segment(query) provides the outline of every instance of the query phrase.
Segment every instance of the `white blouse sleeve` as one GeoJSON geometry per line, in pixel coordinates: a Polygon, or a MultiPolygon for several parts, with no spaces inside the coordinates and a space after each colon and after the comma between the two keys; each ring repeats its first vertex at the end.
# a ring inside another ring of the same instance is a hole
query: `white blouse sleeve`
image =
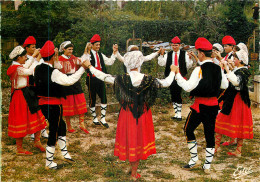
{"type": "Polygon", "coordinates": [[[25,68],[29,68],[32,64],[34,61],[34,59],[31,55],[30,58],[27,60],[26,60],[25,64],[23,64],[24,69],[25,68]]]}
{"type": "Polygon", "coordinates": [[[221,83],[221,87],[219,88],[223,89],[227,89],[229,85],[228,78],[227,80],[227,75],[224,74],[224,70],[221,69],[222,78],[221,83]]]}
{"type": "Polygon", "coordinates": [[[92,66],[90,68],[90,72],[93,74],[99,79],[105,82],[112,84],[114,84],[115,78],[112,76],[108,74],[103,73],[103,72],[96,69],[92,66]]]}
{"type": "Polygon", "coordinates": [[[198,86],[199,82],[202,78],[202,74],[201,69],[200,67],[196,67],[193,71],[191,75],[189,80],[186,80],[182,77],[180,73],[176,74],[176,77],[175,78],[179,86],[183,88],[185,91],[190,92],[198,86]]]}
{"type": "Polygon", "coordinates": [[[18,75],[25,76],[32,75],[34,71],[34,69],[28,69],[23,67],[19,67],[18,69],[17,67],[17,71],[18,75]]]}
{"type": "Polygon", "coordinates": [[[116,57],[120,62],[124,62],[124,58],[123,57],[119,52],[120,51],[117,51],[116,56],[116,57]]]}
{"type": "Polygon", "coordinates": [[[187,69],[191,68],[193,64],[192,58],[191,60],[189,56],[188,57],[188,53],[186,50],[185,54],[185,58],[186,64],[187,69]]]}
{"type": "Polygon", "coordinates": [[[149,54],[151,55],[144,56],[144,62],[149,61],[155,58],[158,54],[158,52],[154,52],[154,53],[149,54]]]}
{"type": "Polygon", "coordinates": [[[165,56],[160,55],[158,58],[158,64],[161,66],[165,66],[166,65],[167,57],[168,54],[163,55],[165,56]]]}
{"type": "Polygon", "coordinates": [[[84,62],[86,60],[90,60],[91,57],[90,54],[83,54],[81,58],[81,61],[84,62]]]}
{"type": "Polygon", "coordinates": [[[64,74],[57,69],[56,69],[52,72],[51,79],[52,81],[61,85],[68,86],[72,85],[77,82],[85,71],[86,70],[82,67],[80,67],[79,70],[78,70],[73,74],[68,76],[65,74],[64,74]]]}
{"type": "Polygon", "coordinates": [[[115,61],[116,57],[113,53],[110,58],[106,57],[103,53],[102,55],[104,60],[105,65],[113,65],[115,61]]]}
{"type": "Polygon", "coordinates": [[[157,79],[158,81],[162,86],[163,87],[169,87],[173,81],[174,79],[175,73],[171,71],[169,75],[169,76],[164,79],[157,79]]]}
{"type": "Polygon", "coordinates": [[[235,72],[230,72],[226,75],[227,77],[227,78],[235,87],[239,86],[240,80],[240,78],[233,73],[235,72]]]}

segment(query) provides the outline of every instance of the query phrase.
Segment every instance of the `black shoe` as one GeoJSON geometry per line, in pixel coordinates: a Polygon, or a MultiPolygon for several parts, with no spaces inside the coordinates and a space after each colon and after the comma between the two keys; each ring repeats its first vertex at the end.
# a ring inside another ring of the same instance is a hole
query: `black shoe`
{"type": "Polygon", "coordinates": [[[96,125],[102,125],[98,122],[92,122],[96,125]]]}
{"type": "Polygon", "coordinates": [[[62,164],[57,164],[57,166],[53,167],[49,167],[45,166],[45,169],[48,170],[57,170],[63,168],[65,166],[62,164]]]}
{"type": "Polygon", "coordinates": [[[64,158],[65,161],[69,163],[75,163],[76,161],[72,159],[66,158],[64,158]]]}
{"type": "Polygon", "coordinates": [[[171,119],[178,121],[182,121],[182,118],[180,118],[173,116],[175,117],[171,117],[171,119]]]}
{"type": "Polygon", "coordinates": [[[189,170],[193,168],[197,168],[196,167],[200,166],[201,162],[199,159],[197,162],[196,160],[196,163],[192,165],[190,165],[188,164],[182,167],[183,168],[187,170],[189,170]]]}
{"type": "Polygon", "coordinates": [[[182,118],[176,118],[177,121],[182,121],[182,118]]]}
{"type": "Polygon", "coordinates": [[[109,128],[109,125],[106,123],[102,123],[100,120],[100,122],[105,128],[109,128]]]}

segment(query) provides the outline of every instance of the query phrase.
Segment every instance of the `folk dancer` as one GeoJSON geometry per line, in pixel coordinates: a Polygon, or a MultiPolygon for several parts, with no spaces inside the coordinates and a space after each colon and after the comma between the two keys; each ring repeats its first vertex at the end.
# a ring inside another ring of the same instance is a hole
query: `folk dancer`
{"type": "Polygon", "coordinates": [[[187,118],[184,128],[184,132],[187,139],[188,147],[190,151],[191,158],[187,165],[182,167],[188,170],[198,166],[200,164],[200,160],[198,159],[196,138],[194,134],[195,129],[202,123],[204,127],[204,131],[206,142],[206,157],[203,169],[205,173],[210,173],[210,166],[213,159],[215,148],[214,150],[215,142],[214,132],[215,128],[215,120],[218,113],[218,103],[217,96],[219,92],[220,88],[226,89],[228,86],[228,81],[219,65],[214,64],[211,58],[212,50],[212,45],[206,38],[200,37],[195,41],[195,47],[198,51],[198,58],[200,62],[200,66],[197,66],[193,71],[191,75],[189,80],[185,80],[180,74],[178,68],[175,79],[177,80],[178,85],[186,91],[191,93],[189,94],[195,98],[194,104],[190,107],[191,110],[187,118]]]}
{"type": "Polygon", "coordinates": [[[170,75],[162,80],[143,74],[138,71],[145,59],[143,55],[140,51],[134,51],[124,54],[124,64],[131,72],[113,77],[94,68],[90,62],[87,62],[90,72],[96,76],[96,78],[111,84],[115,84],[115,91],[117,99],[121,105],[121,109],[119,114],[116,135],[114,155],[119,157],[120,160],[129,160],[130,164],[131,177],[134,181],[141,177],[137,172],[138,165],[140,160],[146,160],[151,155],[156,153],[155,142],[154,129],[151,110],[150,107],[154,104],[158,88],[170,86],[175,76],[173,67],[172,65],[170,75]]]}
{"type": "MultiPolygon", "coordinates": [[[[71,116],[79,115],[79,121],[80,129],[84,131],[86,134],[89,133],[86,128],[84,122],[84,115],[87,111],[86,101],[84,93],[82,89],[80,81],[77,81],[76,83],[70,86],[67,86],[63,87],[63,91],[66,96],[66,99],[62,97],[63,115],[64,116],[65,116],[66,123],[68,128],[68,131],[72,133],[76,131],[72,128],[70,121],[71,116]]],[[[81,59],[78,58],[73,55],[73,51],[74,45],[69,41],[64,41],[60,46],[59,52],[63,52],[63,54],[59,57],[59,61],[62,66],[61,72],[67,75],[70,75],[74,73],[79,69],[81,64],[82,64],[81,59]]]]}
{"type": "Polygon", "coordinates": [[[32,155],[33,153],[25,150],[22,146],[23,142],[23,138],[28,134],[35,134],[34,146],[38,148],[43,152],[45,152],[45,149],[42,145],[40,141],[40,131],[46,127],[45,118],[40,109],[37,98],[34,92],[30,90],[28,81],[29,77],[28,76],[33,74],[34,67],[32,63],[34,58],[39,54],[39,50],[35,50],[30,59],[26,62],[27,58],[25,49],[20,46],[16,46],[12,51],[9,56],[13,61],[11,66],[7,69],[7,74],[10,78],[12,83],[11,92],[11,100],[9,109],[8,124],[8,135],[16,139],[17,155],[32,155]]]}
{"type": "MultiPolygon", "coordinates": [[[[179,67],[181,74],[184,78],[187,73],[187,70],[192,67],[193,62],[190,55],[186,52],[184,50],[180,50],[181,42],[181,41],[178,36],[176,36],[170,41],[172,42],[171,46],[173,50],[164,55],[165,50],[161,51],[161,55],[158,58],[158,64],[161,66],[165,66],[165,77],[169,76],[170,71],[170,67],[172,64],[179,67]]],[[[179,87],[175,79],[170,87],[170,89],[171,97],[175,114],[175,115],[171,118],[181,122],[182,118],[181,114],[182,108],[182,99],[181,95],[182,89],[180,86],[179,87]]]]}
{"type": "Polygon", "coordinates": [[[67,150],[66,141],[66,124],[62,118],[62,114],[63,110],[62,105],[61,98],[65,96],[62,91],[62,86],[68,86],[72,85],[77,82],[85,71],[84,65],[80,68],[73,74],[69,76],[61,72],[57,69],[53,68],[54,61],[58,61],[58,50],[51,41],[47,41],[41,49],[40,51],[41,55],[45,62],[39,65],[35,69],[34,77],[36,86],[36,90],[39,97],[39,104],[44,115],[47,119],[49,123],[49,136],[46,148],[46,169],[57,169],[61,167],[60,165],[58,166],[53,160],[55,150],[56,140],[61,150],[61,154],[65,157],[63,158],[68,162],[75,162],[71,157],[67,150]]]}

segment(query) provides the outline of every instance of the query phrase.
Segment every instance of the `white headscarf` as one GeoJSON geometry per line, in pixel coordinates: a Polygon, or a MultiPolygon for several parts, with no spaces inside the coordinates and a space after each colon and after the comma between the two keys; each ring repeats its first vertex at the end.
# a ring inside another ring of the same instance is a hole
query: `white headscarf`
{"type": "Polygon", "coordinates": [[[246,45],[244,43],[240,42],[237,46],[241,49],[239,50],[244,50],[248,55],[248,50],[246,45]]]}
{"type": "Polygon", "coordinates": [[[128,45],[127,52],[130,52],[133,47],[137,47],[138,49],[138,46],[134,45],[130,45],[129,47],[128,45]]]}
{"type": "Polygon", "coordinates": [[[241,49],[241,50],[236,52],[235,54],[237,55],[238,59],[242,61],[244,64],[248,65],[248,55],[245,51],[241,49]]]}
{"type": "Polygon", "coordinates": [[[213,44],[213,47],[215,47],[220,51],[218,52],[223,53],[224,50],[221,44],[217,43],[213,44]]]}
{"type": "Polygon", "coordinates": [[[9,55],[10,60],[11,59],[14,59],[16,56],[21,55],[24,51],[25,49],[21,46],[16,46],[9,55]]]}
{"type": "Polygon", "coordinates": [[[64,42],[60,45],[59,52],[63,52],[63,50],[67,45],[72,44],[71,41],[66,41],[64,42]]]}
{"type": "Polygon", "coordinates": [[[131,52],[127,52],[124,56],[124,64],[127,68],[131,70],[131,69],[140,68],[144,61],[144,57],[141,51],[133,51],[131,52]]]}

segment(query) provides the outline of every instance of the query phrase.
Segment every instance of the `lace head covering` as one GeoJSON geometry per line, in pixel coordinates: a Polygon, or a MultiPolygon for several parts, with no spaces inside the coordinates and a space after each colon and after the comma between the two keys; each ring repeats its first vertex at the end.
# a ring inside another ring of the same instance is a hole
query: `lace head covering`
{"type": "Polygon", "coordinates": [[[124,56],[124,65],[131,70],[132,69],[138,68],[142,66],[140,65],[142,65],[144,61],[144,57],[141,51],[133,51],[131,52],[127,52],[124,56]]]}

